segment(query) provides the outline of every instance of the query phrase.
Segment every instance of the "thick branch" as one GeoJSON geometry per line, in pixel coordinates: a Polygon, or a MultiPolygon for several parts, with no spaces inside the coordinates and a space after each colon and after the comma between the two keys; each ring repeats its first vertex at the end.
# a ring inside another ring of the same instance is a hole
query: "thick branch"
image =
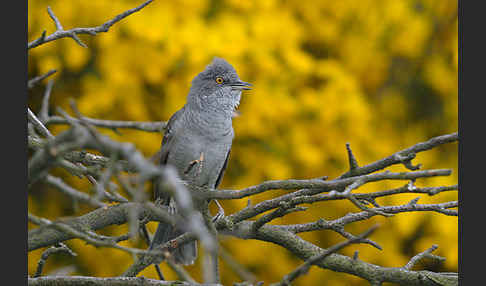
{"type": "Polygon", "coordinates": [[[219,286],[222,284],[204,284],[175,281],[163,281],[154,279],[150,279],[142,277],[116,277],[100,278],[96,277],[74,276],[46,276],[48,277],[28,278],[28,286],[49,286],[53,285],[76,286],[131,286],[135,285],[154,286],[219,286]]]}
{"type": "MultiPolygon", "coordinates": [[[[294,232],[298,232],[295,227],[291,227],[268,225],[263,225],[255,232],[252,223],[246,221],[238,224],[232,230],[228,230],[225,226],[217,225],[222,233],[228,234],[246,239],[252,238],[271,242],[279,244],[296,253],[297,256],[304,257],[305,249],[314,249],[307,259],[311,256],[318,253],[319,248],[311,244],[300,239],[294,232]],[[298,244],[302,244],[307,247],[300,250],[298,244]],[[292,245],[296,244],[296,250],[292,245]]],[[[137,203],[125,203],[111,207],[98,209],[81,217],[63,221],[65,224],[84,229],[96,230],[114,224],[120,224],[128,222],[129,208],[134,206],[137,203]]],[[[29,251],[45,246],[51,245],[72,238],[72,236],[49,225],[29,231],[28,244],[29,251]]],[[[445,209],[457,206],[457,202],[452,202],[434,206],[426,205],[407,205],[396,207],[384,207],[380,210],[389,212],[420,211],[439,209],[445,209]]],[[[344,225],[352,222],[366,219],[374,214],[364,211],[363,212],[350,214],[333,222],[344,225]]],[[[141,218],[145,216],[150,220],[155,220],[155,212],[158,208],[153,205],[151,209],[144,205],[137,205],[140,209],[139,216],[141,218]]],[[[348,257],[335,261],[335,268],[348,273],[354,274],[358,270],[353,270],[352,266],[346,265],[348,257]],[[346,263],[341,266],[341,262],[346,263]]],[[[149,260],[141,262],[138,266],[131,269],[125,275],[132,276],[145,268],[153,262],[152,258],[148,256],[149,260]]],[[[187,232],[186,236],[180,237],[176,244],[184,243],[196,237],[187,232]]],[[[383,268],[370,264],[366,264],[370,269],[379,268],[374,272],[378,273],[385,272],[387,268],[383,268]]],[[[362,272],[357,272],[358,276],[368,279],[368,276],[362,276],[362,272]]],[[[162,245],[161,250],[168,246],[162,245]]],[[[172,240],[168,245],[174,244],[172,240]]],[[[406,279],[404,278],[392,278],[395,279],[406,279]]],[[[332,256],[326,259],[327,262],[332,256]]],[[[401,276],[398,273],[393,275],[401,276]]],[[[163,220],[168,218],[162,217],[163,220]]],[[[333,269],[326,266],[326,268],[333,269]]]]}
{"type": "MultiPolygon", "coordinates": [[[[434,278],[444,276],[438,273],[427,272],[427,277],[423,271],[413,271],[405,270],[401,267],[382,267],[351,258],[340,254],[331,254],[324,260],[319,261],[314,265],[337,272],[343,272],[357,276],[370,281],[377,281],[397,283],[401,285],[414,286],[414,285],[429,286],[436,286],[435,282],[430,279],[429,275],[434,278]]],[[[256,239],[277,244],[285,248],[304,261],[306,261],[312,257],[323,253],[325,250],[303,239],[291,232],[277,226],[269,225],[265,225],[260,228],[256,234],[252,230],[252,222],[245,221],[237,225],[231,233],[243,239],[256,239]]],[[[457,282],[457,277],[450,276],[449,279],[455,279],[457,282]]]]}
{"type": "MultiPolygon", "coordinates": [[[[63,223],[76,229],[90,230],[93,231],[101,229],[111,225],[120,225],[128,222],[129,216],[130,208],[139,207],[139,219],[145,219],[159,221],[163,221],[171,223],[175,223],[175,217],[162,209],[157,207],[150,203],[124,203],[113,206],[100,208],[93,211],[82,216],[68,219],[62,219],[63,223]]],[[[45,225],[28,231],[28,252],[42,247],[53,245],[66,240],[72,239],[74,236],[62,231],[51,225],[45,225]]]]}
{"type": "MultiPolygon", "coordinates": [[[[93,154],[85,151],[71,151],[64,154],[63,158],[73,163],[80,163],[86,166],[94,166],[98,168],[103,168],[108,166],[110,162],[113,163],[111,159],[104,156],[100,155],[93,154]]],[[[36,150],[43,147],[47,144],[46,140],[29,135],[28,138],[28,147],[36,150]]],[[[135,172],[137,170],[130,166],[126,160],[117,160],[116,164],[120,166],[123,171],[131,172],[135,172]]],[[[84,174],[89,174],[90,172],[89,167],[86,172],[81,172],[84,174]]]]}
{"type": "MultiPolygon", "coordinates": [[[[246,208],[232,215],[216,221],[218,232],[246,239],[257,239],[277,244],[287,249],[303,260],[329,255],[326,259],[314,262],[320,267],[359,276],[378,285],[382,282],[393,282],[405,285],[430,285],[446,276],[432,272],[412,271],[406,267],[388,268],[378,266],[337,254],[325,254],[325,250],[296,236],[298,232],[326,229],[331,229],[352,240],[358,237],[344,231],[344,226],[350,223],[365,220],[377,214],[385,215],[415,211],[430,211],[448,215],[457,216],[458,201],[435,204],[418,204],[416,199],[405,205],[393,206],[380,206],[373,200],[378,197],[402,193],[425,193],[432,195],[444,191],[457,189],[457,186],[429,188],[417,188],[411,183],[401,188],[371,193],[355,194],[350,192],[365,183],[383,180],[406,180],[412,182],[418,178],[449,175],[452,170],[429,170],[395,173],[389,171],[371,174],[376,167],[400,163],[409,165],[416,152],[432,148],[447,141],[451,142],[457,140],[457,134],[446,135],[434,138],[424,143],[420,143],[391,156],[393,160],[386,161],[381,160],[363,167],[354,166],[353,170],[364,173],[351,177],[342,176],[329,182],[321,179],[271,181],[239,191],[222,191],[203,189],[188,190],[178,182],[173,169],[167,168],[161,169],[146,159],[131,144],[115,142],[108,137],[97,133],[84,116],[77,112],[78,119],[65,115],[65,120],[74,127],[64,134],[60,134],[43,145],[36,140],[29,140],[29,144],[38,149],[29,163],[29,171],[46,168],[40,162],[47,157],[65,156],[72,153],[73,147],[86,148],[93,148],[110,157],[115,153],[117,158],[122,158],[139,173],[136,179],[139,184],[154,179],[160,179],[161,189],[167,189],[176,198],[181,214],[188,222],[189,232],[155,249],[158,254],[136,250],[132,253],[145,253],[124,275],[132,276],[160,258],[160,252],[195,239],[199,239],[208,246],[212,236],[208,235],[204,225],[199,223],[200,219],[196,211],[201,209],[197,206],[207,199],[238,199],[274,189],[298,190],[253,206],[249,204],[246,208]],[[332,221],[320,221],[306,224],[281,226],[267,224],[267,223],[292,211],[301,210],[296,204],[311,203],[332,199],[350,199],[365,211],[357,213],[350,213],[332,221]],[[244,221],[274,208],[278,209],[253,222],[244,221]],[[371,209],[362,205],[361,200],[369,200],[375,207],[371,209]],[[70,144],[60,146],[70,140],[70,144]]],[[[29,251],[76,237],[81,237],[90,243],[95,242],[92,236],[84,238],[83,233],[89,234],[98,229],[115,224],[121,224],[130,221],[133,209],[137,209],[137,219],[167,221],[174,223],[176,218],[161,210],[152,204],[142,203],[124,203],[113,207],[102,207],[83,216],[64,220],[60,223],[31,219],[43,225],[29,232],[28,247],[29,251]],[[68,227],[63,229],[59,225],[68,227]]],[[[88,202],[87,198],[62,185],[57,184],[63,191],[88,202]]],[[[362,238],[361,242],[369,243],[380,248],[376,243],[362,238]]]]}

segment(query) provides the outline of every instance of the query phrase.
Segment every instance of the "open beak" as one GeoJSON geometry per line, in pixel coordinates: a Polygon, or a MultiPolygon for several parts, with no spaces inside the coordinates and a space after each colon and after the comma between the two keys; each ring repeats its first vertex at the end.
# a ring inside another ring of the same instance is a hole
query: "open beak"
{"type": "Polygon", "coordinates": [[[239,82],[231,83],[230,86],[235,90],[251,90],[251,86],[253,85],[247,82],[241,81],[237,81],[239,82]]]}

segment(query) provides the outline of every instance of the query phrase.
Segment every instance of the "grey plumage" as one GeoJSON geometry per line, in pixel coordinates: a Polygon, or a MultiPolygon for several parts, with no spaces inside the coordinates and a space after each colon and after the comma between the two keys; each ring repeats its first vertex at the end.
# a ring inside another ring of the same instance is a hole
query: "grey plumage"
{"type": "MultiPolygon", "coordinates": [[[[176,168],[180,177],[190,184],[217,188],[221,181],[228,161],[234,134],[232,123],[233,114],[239,103],[242,90],[248,90],[251,85],[240,80],[235,70],[228,62],[221,58],[214,58],[212,62],[200,73],[193,79],[186,104],[170,118],[164,132],[160,154],[160,164],[170,164],[176,168]]],[[[160,222],[149,249],[151,249],[176,237],[184,232],[182,228],[174,227],[166,223],[160,222]]],[[[197,256],[196,242],[183,245],[175,250],[172,254],[176,262],[187,265],[192,264],[197,256]]],[[[166,194],[159,191],[156,184],[154,192],[156,199],[161,199],[164,205],[172,206],[168,209],[177,212],[174,201],[166,194]]]]}

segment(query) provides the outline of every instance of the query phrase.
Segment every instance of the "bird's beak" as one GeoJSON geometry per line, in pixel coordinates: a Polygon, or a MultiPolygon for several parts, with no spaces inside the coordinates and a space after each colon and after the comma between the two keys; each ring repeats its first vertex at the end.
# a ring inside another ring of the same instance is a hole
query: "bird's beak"
{"type": "Polygon", "coordinates": [[[251,90],[251,86],[253,85],[247,82],[241,81],[237,81],[239,82],[232,83],[229,85],[233,88],[231,89],[240,90],[251,90]]]}

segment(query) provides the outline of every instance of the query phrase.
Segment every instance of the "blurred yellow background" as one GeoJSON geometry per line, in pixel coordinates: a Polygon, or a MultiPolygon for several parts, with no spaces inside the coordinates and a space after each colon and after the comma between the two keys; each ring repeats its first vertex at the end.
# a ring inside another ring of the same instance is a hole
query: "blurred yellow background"
{"type": "MultiPolygon", "coordinates": [[[[457,131],[458,41],[457,1],[447,0],[413,1],[409,0],[273,1],[216,0],[212,1],[188,0],[164,1],[158,0],[116,24],[107,33],[79,36],[89,47],[84,49],[68,37],[28,50],[28,78],[56,69],[50,107],[59,106],[70,112],[68,100],[73,97],[84,116],[115,120],[164,121],[185,103],[191,79],[209,63],[213,56],[223,57],[235,67],[242,80],[253,83],[254,89],[243,94],[239,110],[242,115],[234,120],[235,137],[229,164],[220,189],[238,189],[257,184],[265,180],[327,176],[334,178],[347,170],[345,142],[349,142],[360,165],[365,165],[431,137],[457,131]]],[[[430,263],[417,266],[437,271],[458,271],[458,218],[429,213],[410,213],[387,218],[380,217],[345,228],[356,235],[378,221],[382,226],[370,237],[384,248],[380,251],[368,245],[352,245],[339,252],[350,256],[358,249],[360,260],[388,267],[402,267],[412,256],[436,243],[439,247],[434,253],[448,258],[443,264],[430,263]]],[[[49,35],[56,28],[45,10],[50,6],[65,28],[97,26],[126,10],[137,6],[144,1],[28,0],[28,41],[35,40],[45,29],[49,35]]],[[[222,238],[223,247],[266,284],[278,280],[302,262],[280,247],[259,241],[222,238]]],[[[73,275],[118,276],[132,263],[132,256],[118,250],[93,247],[75,239],[66,243],[79,255],[74,258],[59,254],[49,258],[44,270],[45,274],[67,265],[74,265],[73,275]]],[[[69,199],[39,182],[29,190],[28,207],[31,213],[51,219],[61,216],[74,216],[88,212],[91,208],[81,205],[77,209],[69,199]]],[[[457,144],[450,144],[418,155],[413,163],[422,163],[422,169],[450,168],[454,171],[450,177],[417,180],[417,187],[457,184],[457,144]]],[[[349,202],[339,201],[309,205],[309,211],[288,216],[274,222],[281,224],[310,222],[321,217],[329,220],[359,210],[349,202]]],[[[312,268],[309,274],[296,280],[296,285],[368,285],[365,281],[350,275],[312,268]]],[[[132,142],[148,157],[160,148],[161,134],[129,130],[117,134],[109,130],[100,130],[116,140],[132,142]]],[[[344,240],[330,230],[301,234],[304,238],[324,248],[344,240]]],[[[29,105],[34,112],[38,112],[46,80],[29,94],[29,105]]],[[[424,195],[418,203],[437,202],[458,199],[455,191],[431,197],[424,195]]],[[[89,192],[89,183],[56,170],[57,174],[82,191],[89,192]]],[[[221,264],[223,284],[228,285],[240,279],[223,260],[221,264]]],[[[381,182],[362,187],[358,191],[371,191],[401,186],[407,182],[381,182]]],[[[377,200],[386,205],[406,203],[419,195],[411,194],[377,200]]],[[[246,200],[222,202],[227,215],[246,206],[246,200]]],[[[28,253],[29,274],[33,274],[43,249],[28,253]]],[[[102,232],[111,235],[127,233],[127,226],[115,226],[102,232]]],[[[197,279],[201,279],[199,260],[188,268],[197,279]]],[[[277,191],[254,197],[253,204],[281,193],[277,191]]],[[[139,275],[151,278],[158,278],[152,265],[139,275]]],[[[163,263],[162,268],[168,279],[176,279],[175,274],[163,263]]],[[[145,247],[143,243],[126,241],[124,245],[145,247]]],[[[148,223],[149,230],[155,231],[156,223],[148,223]]],[[[54,134],[63,127],[53,125],[54,134]]],[[[403,165],[390,169],[404,171],[403,165]]]]}

